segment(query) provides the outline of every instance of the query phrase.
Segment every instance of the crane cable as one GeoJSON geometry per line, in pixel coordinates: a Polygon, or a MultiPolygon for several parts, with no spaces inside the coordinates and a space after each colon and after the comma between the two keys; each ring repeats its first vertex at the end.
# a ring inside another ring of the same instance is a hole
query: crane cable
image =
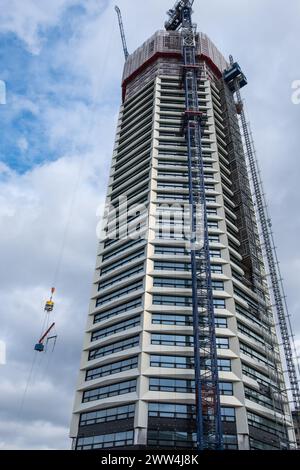
{"type": "MultiPolygon", "coordinates": [[[[70,226],[76,198],[80,184],[84,167],[86,160],[84,153],[84,157],[80,159],[76,181],[71,195],[67,218],[63,233],[62,242],[58,254],[58,260],[54,271],[53,284],[51,285],[56,285],[58,281],[63,261],[67,238],[70,226]]],[[[104,84],[107,73],[107,64],[110,53],[110,47],[112,44],[112,40],[114,28],[114,21],[111,21],[111,26],[109,34],[107,36],[107,40],[108,44],[104,48],[105,52],[103,61],[103,65],[101,68],[101,79],[98,94],[94,90],[92,97],[92,105],[90,111],[90,116],[91,116],[88,128],[86,142],[90,142],[93,130],[96,123],[96,110],[102,99],[104,88],[104,84]],[[97,100],[97,94],[98,96],[98,103],[97,100]]],[[[30,385],[32,382],[38,352],[34,350],[34,354],[22,396],[18,416],[21,417],[23,411],[26,398],[30,385]]],[[[75,145],[73,143],[72,150],[72,155],[76,150],[75,145]]],[[[47,315],[44,319],[43,328],[47,322],[47,315]]]]}

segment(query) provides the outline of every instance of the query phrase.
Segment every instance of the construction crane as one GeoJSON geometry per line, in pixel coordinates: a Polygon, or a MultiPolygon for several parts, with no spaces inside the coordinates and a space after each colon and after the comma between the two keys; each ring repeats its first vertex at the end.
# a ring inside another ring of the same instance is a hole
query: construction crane
{"type": "Polygon", "coordinates": [[[192,9],[193,1],[183,0],[176,2],[174,8],[168,11],[169,19],[165,24],[166,31],[173,31],[181,29],[183,62],[183,79],[185,95],[184,129],[188,151],[189,200],[191,215],[191,231],[190,240],[192,283],[193,334],[194,340],[195,390],[197,440],[197,449],[201,451],[206,449],[222,450],[223,444],[219,385],[213,297],[209,246],[207,212],[206,208],[204,170],[201,143],[202,127],[207,117],[199,111],[198,92],[198,79],[200,68],[196,60],[196,32],[192,20],[192,9]]]}
{"type": "Polygon", "coordinates": [[[121,37],[123,48],[125,59],[126,61],[129,56],[129,54],[127,46],[123,23],[122,16],[120,9],[118,6],[115,6],[115,9],[117,13],[121,37]]]}
{"type": "Polygon", "coordinates": [[[292,398],[295,411],[300,411],[300,394],[299,381],[297,373],[300,374],[296,348],[289,314],[277,255],[272,232],[272,225],[265,198],[261,179],[255,152],[243,105],[240,89],[246,85],[247,81],[238,64],[234,61],[232,56],[230,56],[230,68],[224,72],[224,79],[233,93],[236,93],[236,100],[237,111],[240,116],[246,152],[246,156],[248,161],[256,205],[256,210],[261,230],[262,238],[264,243],[265,255],[268,265],[271,284],[271,291],[273,295],[274,303],[285,359],[292,398]]]}

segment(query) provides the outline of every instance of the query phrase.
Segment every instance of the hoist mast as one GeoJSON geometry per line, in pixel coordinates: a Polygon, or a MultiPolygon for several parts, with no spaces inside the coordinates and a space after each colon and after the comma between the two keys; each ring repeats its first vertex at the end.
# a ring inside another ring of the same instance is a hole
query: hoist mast
{"type": "Polygon", "coordinates": [[[207,117],[199,111],[198,92],[198,82],[200,67],[196,59],[196,29],[192,22],[192,9],[193,1],[183,0],[176,3],[173,9],[169,10],[168,14],[170,18],[165,24],[166,31],[175,31],[180,29],[182,38],[183,76],[185,95],[184,129],[188,151],[189,198],[190,210],[190,223],[191,227],[190,242],[192,281],[193,328],[194,344],[195,379],[197,430],[197,450],[211,449],[220,451],[223,447],[217,355],[213,298],[206,203],[205,192],[204,169],[201,144],[202,126],[207,117]]]}
{"type": "Polygon", "coordinates": [[[261,229],[261,233],[267,264],[269,271],[271,292],[273,296],[275,310],[285,358],[287,375],[289,380],[293,406],[296,412],[300,410],[300,396],[299,377],[300,373],[299,366],[290,317],[288,310],[278,259],[272,233],[272,225],[265,198],[256,157],[248,126],[240,90],[248,83],[238,64],[234,61],[232,56],[230,56],[230,68],[224,74],[224,80],[228,85],[232,92],[236,94],[236,102],[238,113],[240,117],[243,134],[246,153],[252,182],[258,220],[261,229]]]}

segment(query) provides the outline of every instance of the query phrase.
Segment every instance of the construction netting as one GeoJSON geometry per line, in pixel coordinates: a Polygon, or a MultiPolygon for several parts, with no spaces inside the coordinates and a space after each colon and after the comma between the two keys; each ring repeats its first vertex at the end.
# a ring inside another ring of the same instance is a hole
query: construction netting
{"type": "MultiPolygon", "coordinates": [[[[180,32],[176,31],[164,31],[162,30],[157,32],[132,54],[130,55],[125,64],[123,76],[123,80],[125,80],[129,77],[152,57],[159,52],[177,53],[182,51],[182,41],[180,32]]],[[[229,65],[222,54],[208,37],[205,33],[198,33],[196,36],[197,55],[204,55],[210,59],[222,73],[229,65]]]]}

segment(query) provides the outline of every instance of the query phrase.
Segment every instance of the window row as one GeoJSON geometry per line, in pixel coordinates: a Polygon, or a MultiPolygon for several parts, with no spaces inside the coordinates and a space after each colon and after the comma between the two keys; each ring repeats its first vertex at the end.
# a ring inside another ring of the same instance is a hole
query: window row
{"type": "Polygon", "coordinates": [[[145,253],[145,249],[143,248],[141,249],[140,249],[136,252],[117,262],[110,264],[107,266],[101,269],[100,275],[103,276],[116,269],[123,266],[136,259],[143,257],[145,253]]]}
{"type": "Polygon", "coordinates": [[[249,426],[252,426],[258,429],[260,429],[270,434],[275,435],[279,434],[282,438],[286,439],[287,435],[285,426],[284,426],[280,423],[278,421],[276,422],[272,420],[261,416],[255,413],[249,411],[247,412],[248,422],[249,426]]]}
{"type": "Polygon", "coordinates": [[[113,335],[126,330],[131,329],[140,325],[140,316],[136,316],[132,318],[131,318],[110,326],[93,332],[91,336],[91,341],[93,342],[111,335],[113,335]]]}
{"type": "Polygon", "coordinates": [[[143,281],[141,280],[142,281],[137,281],[128,286],[125,287],[115,291],[114,292],[98,298],[96,302],[96,307],[103,305],[121,297],[135,291],[143,288],[143,281]]]}
{"type": "Polygon", "coordinates": [[[267,359],[267,357],[252,348],[240,341],[240,352],[248,356],[272,369],[274,369],[274,363],[267,359]]]}
{"type": "Polygon", "coordinates": [[[144,263],[142,263],[130,269],[128,269],[120,274],[109,279],[109,280],[102,282],[99,283],[98,287],[98,291],[104,290],[105,289],[115,284],[125,280],[134,276],[144,271],[144,263]]]}
{"type": "MultiPolygon", "coordinates": [[[[171,430],[166,430],[148,429],[148,439],[147,441],[148,447],[157,447],[161,449],[169,448],[173,449],[180,448],[178,449],[187,448],[195,448],[196,446],[197,438],[196,433],[179,431],[171,430]]],[[[237,436],[235,435],[227,435],[227,434],[223,436],[224,444],[224,449],[229,450],[234,450],[238,449],[237,436]]]]}
{"type": "MultiPolygon", "coordinates": [[[[164,418],[183,419],[187,419],[191,420],[196,419],[196,410],[194,405],[189,405],[174,403],[157,403],[153,402],[148,405],[148,417],[164,418]]],[[[221,407],[221,416],[224,421],[235,421],[235,409],[231,407],[221,407]]]]}
{"type": "Polygon", "coordinates": [[[111,344],[98,348],[94,349],[89,352],[89,360],[93,360],[102,357],[112,354],[135,347],[139,346],[139,335],[138,335],[131,337],[111,344]]]}
{"type": "Polygon", "coordinates": [[[139,297],[134,299],[127,302],[122,303],[122,304],[100,313],[96,314],[94,317],[94,323],[98,323],[103,321],[109,318],[113,317],[142,306],[142,297],[139,297]]]}
{"type": "MultiPolygon", "coordinates": [[[[176,288],[192,288],[192,280],[190,279],[171,278],[167,278],[155,277],[153,281],[153,286],[156,287],[160,287],[165,288],[163,287],[176,288]]],[[[223,291],[224,289],[224,283],[223,281],[219,281],[213,280],[212,282],[212,286],[213,290],[223,291]]]]}
{"type": "Polygon", "coordinates": [[[144,241],[141,239],[133,239],[135,240],[131,240],[124,244],[123,244],[117,248],[116,248],[108,253],[105,253],[102,257],[102,261],[105,261],[114,257],[122,253],[130,248],[139,244],[144,241]]]}
{"type": "Polygon", "coordinates": [[[283,411],[282,403],[277,400],[276,397],[268,396],[264,395],[263,393],[253,389],[247,386],[245,386],[245,398],[267,408],[272,409],[276,408],[279,412],[283,411]]]}
{"type": "Polygon", "coordinates": [[[114,396],[130,393],[136,391],[137,380],[135,378],[134,380],[130,380],[105,386],[100,387],[90,390],[84,392],[82,402],[85,403],[102,399],[114,396]]]}
{"type": "MultiPolygon", "coordinates": [[[[160,295],[156,294],[154,295],[153,296],[153,305],[164,305],[177,306],[188,307],[192,306],[192,297],[180,296],[164,295],[160,295]]],[[[226,309],[226,303],[225,299],[219,298],[213,298],[214,308],[219,309],[226,309]]]]}
{"type": "Polygon", "coordinates": [[[149,170],[150,162],[149,158],[146,162],[140,161],[134,166],[125,168],[125,170],[119,172],[118,174],[114,173],[113,178],[112,191],[113,191],[118,188],[118,187],[124,183],[124,180],[128,181],[137,176],[141,174],[146,170],[149,170]],[[126,174],[126,176],[124,179],[124,174],[126,174]]]}
{"type": "MultiPolygon", "coordinates": [[[[165,334],[151,334],[151,345],[169,346],[173,346],[192,347],[194,342],[193,340],[193,336],[187,335],[165,334]]],[[[217,337],[216,342],[217,348],[222,349],[229,349],[229,338],[217,337]]]]}
{"type": "Polygon", "coordinates": [[[270,377],[255,369],[246,364],[242,363],[242,372],[247,376],[255,380],[259,383],[267,387],[271,384],[271,385],[275,386],[274,382],[270,377]]]}
{"type": "Polygon", "coordinates": [[[108,448],[115,447],[121,447],[133,445],[134,430],[130,431],[116,433],[108,434],[97,436],[78,438],[76,448],[78,450],[87,450],[108,448]]]}
{"type": "MultiPolygon", "coordinates": [[[[160,377],[160,378],[151,377],[149,380],[149,390],[152,391],[166,392],[183,393],[195,393],[195,381],[193,380],[178,379],[172,378],[164,378],[160,377]]],[[[233,395],[233,384],[230,382],[219,382],[219,390],[221,395],[226,395],[230,396],[233,395]]]]}
{"type": "Polygon", "coordinates": [[[84,413],[80,415],[80,421],[79,426],[84,426],[93,425],[101,423],[111,422],[113,421],[125,419],[134,418],[135,406],[134,404],[131,404],[122,406],[104,409],[92,412],[84,413]]]}
{"type": "MultiPolygon", "coordinates": [[[[193,356],[177,356],[159,355],[151,354],[150,359],[150,367],[160,367],[170,369],[194,369],[194,360],[193,356]]],[[[218,359],[218,367],[219,371],[226,372],[231,372],[231,359],[218,359]]]]}
{"type": "Polygon", "coordinates": [[[133,369],[138,368],[138,355],[130,358],[115,362],[104,365],[103,366],[90,369],[86,372],[86,381],[96,380],[97,379],[115,374],[133,369]]]}

